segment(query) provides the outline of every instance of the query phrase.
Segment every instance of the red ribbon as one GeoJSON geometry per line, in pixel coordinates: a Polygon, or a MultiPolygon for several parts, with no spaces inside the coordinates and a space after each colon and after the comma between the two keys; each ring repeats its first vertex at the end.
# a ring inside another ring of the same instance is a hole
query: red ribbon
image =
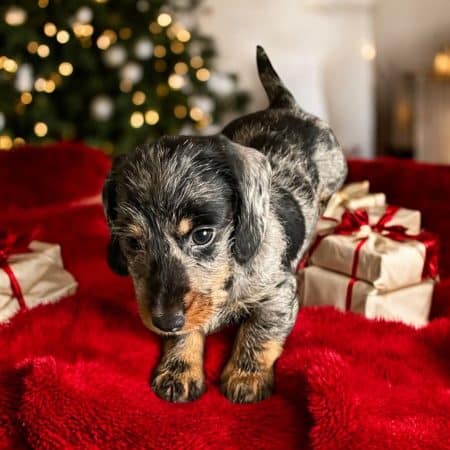
{"type": "Polygon", "coordinates": [[[8,257],[13,253],[23,253],[28,252],[28,245],[31,239],[29,235],[13,233],[13,232],[8,231],[6,232],[0,232],[0,270],[2,270],[8,275],[13,296],[18,300],[21,310],[26,310],[27,308],[20,285],[11,267],[8,263],[8,257]]]}
{"type": "MultiPolygon", "coordinates": [[[[425,247],[425,258],[422,273],[422,279],[429,278],[436,278],[438,274],[438,248],[436,235],[423,231],[415,235],[411,235],[407,234],[407,228],[401,225],[386,225],[395,215],[398,212],[399,208],[395,206],[387,206],[386,211],[376,224],[370,226],[369,217],[366,209],[360,208],[353,211],[349,210],[345,211],[340,222],[332,232],[333,234],[344,235],[354,235],[360,230],[362,226],[369,226],[371,230],[393,240],[400,242],[411,240],[421,241],[425,247]]],[[[359,255],[361,249],[367,241],[369,237],[365,237],[360,240],[355,248],[353,257],[351,274],[346,293],[346,311],[350,310],[351,306],[353,287],[357,280],[356,276],[359,262],[359,255]]],[[[308,260],[312,254],[326,235],[322,235],[317,237],[308,254],[308,260]]],[[[299,268],[303,267],[307,264],[300,262],[299,268]]]]}

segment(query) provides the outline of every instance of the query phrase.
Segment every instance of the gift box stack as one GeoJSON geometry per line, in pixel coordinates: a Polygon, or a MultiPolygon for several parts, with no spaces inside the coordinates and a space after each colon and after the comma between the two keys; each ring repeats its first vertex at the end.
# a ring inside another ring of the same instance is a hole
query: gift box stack
{"type": "Polygon", "coordinates": [[[438,276],[438,236],[421,229],[421,215],[419,211],[388,205],[384,193],[370,194],[368,181],[348,185],[332,197],[317,227],[317,236],[299,271],[299,296],[303,306],[331,305],[341,310],[360,313],[371,319],[378,318],[399,321],[419,328],[428,322],[434,284],[438,276]]]}

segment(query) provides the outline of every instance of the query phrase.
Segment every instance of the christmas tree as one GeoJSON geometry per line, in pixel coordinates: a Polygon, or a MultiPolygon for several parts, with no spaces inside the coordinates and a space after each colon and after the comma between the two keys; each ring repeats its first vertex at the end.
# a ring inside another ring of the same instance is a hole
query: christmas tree
{"type": "Polygon", "coordinates": [[[194,25],[187,26],[186,22],[192,9],[198,5],[198,0],[120,0],[23,0],[12,2],[1,2],[0,14],[0,150],[25,143],[80,139],[114,153],[129,151],[139,143],[166,134],[200,132],[207,130],[227,112],[240,111],[245,107],[247,95],[236,88],[236,76],[213,71],[214,43],[210,38],[200,34],[194,25]]]}

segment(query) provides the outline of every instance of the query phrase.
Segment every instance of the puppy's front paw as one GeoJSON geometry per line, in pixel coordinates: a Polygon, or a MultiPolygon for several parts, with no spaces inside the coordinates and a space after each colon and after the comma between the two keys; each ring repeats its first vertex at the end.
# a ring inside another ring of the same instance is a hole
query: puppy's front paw
{"type": "Polygon", "coordinates": [[[247,372],[226,370],[222,376],[222,380],[221,387],[224,394],[229,400],[235,403],[250,403],[260,401],[266,399],[271,395],[273,388],[273,370],[265,371],[247,372]]]}
{"type": "Polygon", "coordinates": [[[153,375],[152,384],[153,391],[162,399],[173,402],[187,402],[192,401],[200,397],[205,390],[205,385],[203,371],[201,367],[193,366],[185,366],[180,371],[164,364],[160,364],[156,369],[153,375]]]}

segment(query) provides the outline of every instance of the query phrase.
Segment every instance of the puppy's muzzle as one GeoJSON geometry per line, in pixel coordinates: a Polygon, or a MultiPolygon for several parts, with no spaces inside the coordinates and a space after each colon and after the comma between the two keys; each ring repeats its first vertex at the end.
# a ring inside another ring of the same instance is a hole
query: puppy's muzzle
{"type": "Polygon", "coordinates": [[[162,331],[167,332],[175,332],[181,330],[185,323],[185,318],[183,312],[179,311],[173,313],[155,314],[157,315],[152,314],[152,321],[154,326],[162,331]]]}

